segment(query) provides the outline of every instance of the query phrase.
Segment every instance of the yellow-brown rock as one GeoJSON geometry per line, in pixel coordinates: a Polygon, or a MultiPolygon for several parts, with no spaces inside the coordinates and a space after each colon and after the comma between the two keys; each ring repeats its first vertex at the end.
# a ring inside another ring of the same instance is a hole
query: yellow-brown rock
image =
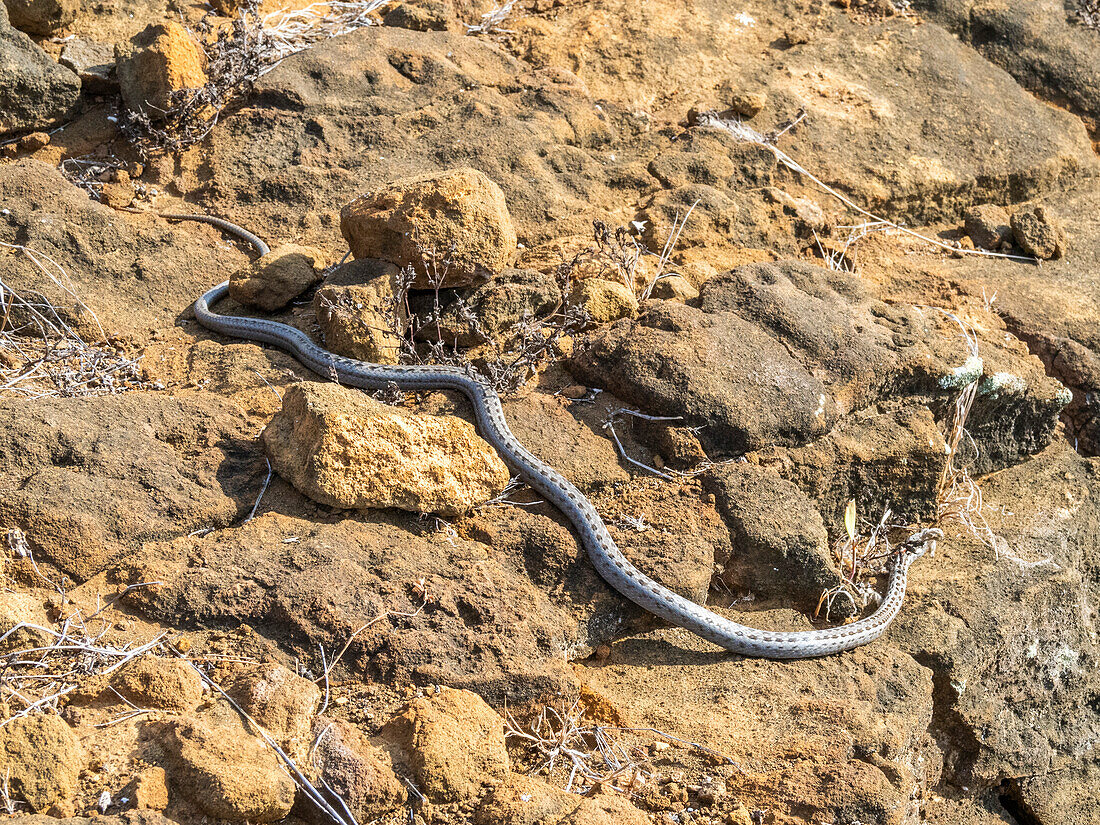
{"type": "Polygon", "coordinates": [[[313,718],[321,699],[321,692],[316,684],[280,665],[270,664],[248,669],[238,674],[225,687],[227,693],[277,741],[290,753],[296,756],[308,749],[313,718]]]}
{"type": "Polygon", "coordinates": [[[571,293],[571,300],[585,308],[592,323],[606,323],[636,314],[638,310],[638,302],[633,292],[622,283],[596,278],[589,278],[575,284],[571,293]]]}
{"type": "Polygon", "coordinates": [[[401,267],[412,266],[416,275],[415,288],[428,288],[436,271],[442,278],[442,285],[449,287],[469,285],[479,279],[498,272],[511,263],[516,251],[516,234],[501,188],[483,173],[470,167],[400,179],[349,203],[341,210],[341,230],[355,258],[379,258],[401,267]]]}
{"type": "Polygon", "coordinates": [[[396,277],[399,271],[394,265],[370,258],[346,263],[332,273],[314,297],[314,308],[327,348],[341,355],[373,363],[398,364],[401,343],[396,330],[404,330],[406,322],[405,306],[396,300],[396,277]]]}
{"type": "Polygon", "coordinates": [[[185,660],[163,658],[152,656],[141,656],[132,660],[117,672],[111,681],[111,688],[123,697],[142,708],[186,711],[195,708],[202,698],[202,681],[198,673],[185,660]]]}
{"type": "Polygon", "coordinates": [[[471,802],[480,798],[483,786],[501,779],[509,769],[502,719],[479,695],[466,690],[443,688],[438,694],[413,700],[385,725],[380,735],[404,753],[419,788],[432,802],[471,802]]]}
{"type": "Polygon", "coordinates": [[[343,508],[397,508],[410,511],[457,515],[500,494],[509,481],[509,470],[490,445],[477,436],[472,424],[452,416],[419,415],[377,402],[364,394],[332,384],[300,383],[287,388],[281,409],[264,430],[263,439],[276,472],[304,494],[320,503],[343,508]]]}
{"type": "Polygon", "coordinates": [[[271,311],[283,308],[307,289],[322,279],[325,263],[323,253],[313,247],[287,244],[274,249],[233,274],[230,279],[229,295],[240,303],[271,311]]]}
{"type": "Polygon", "coordinates": [[[51,643],[55,637],[42,628],[49,628],[50,624],[41,600],[29,594],[10,591],[0,591],[0,648],[0,652],[6,652],[23,648],[31,648],[51,643]]]}
{"type": "Polygon", "coordinates": [[[76,792],[79,774],[85,765],[85,754],[78,738],[66,722],[51,713],[35,713],[10,720],[0,731],[0,764],[4,772],[3,779],[13,797],[24,799],[34,811],[44,811],[54,803],[67,801],[76,792]]]}
{"type": "Polygon", "coordinates": [[[182,25],[173,21],[150,25],[130,40],[116,46],[116,71],[124,102],[130,110],[142,112],[155,119],[172,106],[171,95],[181,90],[202,88],[207,82],[205,53],[182,25]]]}
{"type": "Polygon", "coordinates": [[[56,33],[72,22],[80,8],[80,4],[74,0],[4,0],[12,27],[33,35],[48,36],[56,33]]]}

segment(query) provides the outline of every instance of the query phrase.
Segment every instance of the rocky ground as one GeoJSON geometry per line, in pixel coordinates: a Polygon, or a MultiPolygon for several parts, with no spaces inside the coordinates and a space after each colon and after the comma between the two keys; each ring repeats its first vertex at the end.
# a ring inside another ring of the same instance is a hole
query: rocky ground
{"type": "Polygon", "coordinates": [[[0,23],[0,811],[23,821],[155,825],[212,822],[613,823],[1075,825],[1100,822],[1098,619],[1100,573],[1100,10],[1092,1],[852,0],[518,0],[399,0],[334,4],[109,0],[4,0],[0,23]],[[519,439],[591,497],[625,554],[645,572],[685,596],[760,628],[811,629],[873,611],[889,543],[927,525],[945,530],[934,554],[914,564],[904,610],[883,639],[848,653],[794,663],[741,658],[655,620],[602,582],[564,516],[521,484],[473,427],[470,403],[451,393],[360,392],[322,380],[281,350],[204,331],[190,306],[206,288],[230,280],[224,311],[285,321],[342,355],[388,364],[443,360],[475,368],[505,394],[505,417],[519,439]],[[160,218],[175,211],[227,216],[272,244],[263,257],[212,226],[160,218]]]}

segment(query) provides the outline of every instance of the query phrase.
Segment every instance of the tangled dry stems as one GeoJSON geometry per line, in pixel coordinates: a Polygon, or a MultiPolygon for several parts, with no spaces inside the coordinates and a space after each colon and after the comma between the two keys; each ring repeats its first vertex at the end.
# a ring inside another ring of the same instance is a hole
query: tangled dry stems
{"type": "Polygon", "coordinates": [[[35,398],[51,396],[73,397],[109,394],[145,386],[140,371],[139,360],[126,355],[110,341],[94,312],[78,297],[63,268],[53,258],[22,245],[0,242],[0,248],[22,256],[32,264],[48,282],[61,291],[74,304],[68,312],[60,309],[42,292],[35,290],[17,291],[0,277],[0,393],[35,398]],[[74,315],[89,319],[99,335],[92,342],[76,331],[65,318],[74,315]]]}

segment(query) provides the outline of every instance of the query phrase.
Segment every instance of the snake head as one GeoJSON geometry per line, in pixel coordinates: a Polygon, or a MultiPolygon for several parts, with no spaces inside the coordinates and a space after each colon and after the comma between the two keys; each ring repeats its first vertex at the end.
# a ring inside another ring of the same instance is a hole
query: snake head
{"type": "Polygon", "coordinates": [[[906,563],[910,564],[935,546],[935,542],[942,539],[943,531],[937,528],[925,528],[911,535],[904,543],[902,547],[906,555],[906,563]]]}

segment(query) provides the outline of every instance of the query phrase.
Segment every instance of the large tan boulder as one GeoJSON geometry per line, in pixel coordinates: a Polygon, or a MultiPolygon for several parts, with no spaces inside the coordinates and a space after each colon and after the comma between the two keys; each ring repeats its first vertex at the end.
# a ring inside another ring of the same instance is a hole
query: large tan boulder
{"type": "Polygon", "coordinates": [[[341,212],[341,230],[355,258],[379,258],[403,267],[411,266],[416,274],[415,288],[429,288],[434,272],[444,277],[442,284],[449,287],[469,285],[479,279],[499,272],[510,264],[516,251],[517,238],[501,188],[483,173],[470,167],[400,179],[374,192],[361,196],[344,207],[341,212]]]}
{"type": "Polygon", "coordinates": [[[439,693],[413,700],[385,725],[380,735],[403,752],[419,789],[432,801],[442,803],[475,801],[481,797],[484,786],[498,781],[508,773],[509,765],[502,719],[481,697],[471,691],[443,688],[439,693]]]}
{"type": "Polygon", "coordinates": [[[312,247],[286,243],[255,260],[231,276],[229,290],[231,297],[238,302],[268,311],[280,310],[309,288],[322,279],[325,263],[323,253],[312,247]]]}
{"type": "Polygon", "coordinates": [[[80,741],[66,722],[54,714],[33,714],[14,719],[0,729],[0,765],[12,796],[23,799],[36,811],[44,811],[55,803],[67,800],[76,793],[79,774],[84,767],[85,757],[80,741]]]}
{"type": "Polygon", "coordinates": [[[276,472],[304,494],[320,503],[343,508],[397,508],[411,511],[457,515],[500,494],[510,479],[509,470],[491,446],[479,437],[471,424],[454,416],[419,415],[375,401],[368,396],[333,384],[299,383],[286,389],[282,407],[262,433],[264,442],[276,472]]]}
{"type": "Polygon", "coordinates": [[[144,113],[156,120],[162,112],[171,108],[171,95],[179,90],[202,88],[207,82],[205,53],[182,25],[172,20],[157,24],[151,24],[131,39],[116,46],[116,72],[124,102],[130,110],[144,113]]]}
{"type": "Polygon", "coordinates": [[[247,733],[241,726],[199,717],[179,720],[171,727],[164,742],[168,757],[168,775],[174,787],[209,816],[231,821],[272,822],[283,818],[290,812],[295,796],[295,784],[272,749],[260,739],[247,733]]]}

